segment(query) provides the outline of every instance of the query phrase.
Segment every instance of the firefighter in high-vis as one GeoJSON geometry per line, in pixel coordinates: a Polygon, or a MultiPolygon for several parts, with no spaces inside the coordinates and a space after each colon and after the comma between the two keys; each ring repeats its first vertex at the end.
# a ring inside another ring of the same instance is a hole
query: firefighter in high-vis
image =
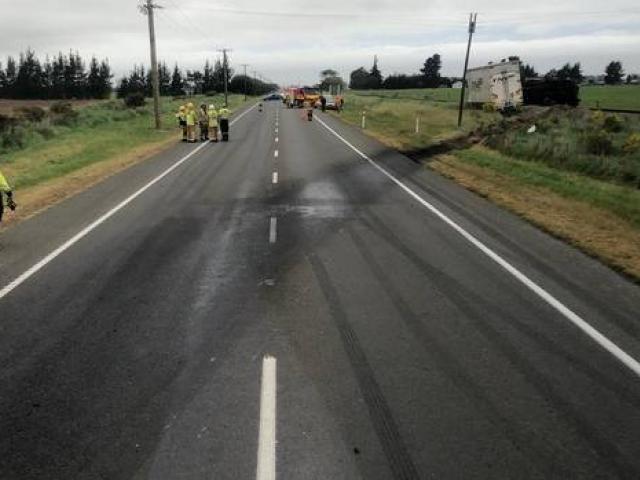
{"type": "Polygon", "coordinates": [[[4,195],[7,199],[6,205],[14,212],[17,206],[13,199],[13,193],[11,188],[1,171],[0,174],[0,223],[3,217],[4,211],[4,195]]]}
{"type": "Polygon", "coordinates": [[[211,142],[218,142],[218,112],[215,105],[211,104],[208,109],[208,113],[209,123],[208,125],[209,129],[209,137],[211,142]]]}
{"type": "Polygon", "coordinates": [[[186,111],[186,120],[187,126],[188,140],[190,143],[194,143],[197,141],[196,136],[196,128],[198,117],[196,110],[193,103],[188,103],[186,111]]]}
{"type": "Polygon", "coordinates": [[[186,116],[186,105],[181,105],[178,112],[176,115],[176,118],[181,129],[183,134],[182,141],[187,143],[188,139],[187,125],[186,116]]]}
{"type": "Polygon", "coordinates": [[[220,125],[220,129],[222,136],[222,141],[228,141],[229,137],[229,118],[230,112],[225,105],[219,110],[218,115],[220,125]]]}
{"type": "Polygon", "coordinates": [[[209,117],[207,107],[205,104],[202,104],[198,111],[198,120],[200,131],[200,141],[204,142],[209,140],[209,117]]]}

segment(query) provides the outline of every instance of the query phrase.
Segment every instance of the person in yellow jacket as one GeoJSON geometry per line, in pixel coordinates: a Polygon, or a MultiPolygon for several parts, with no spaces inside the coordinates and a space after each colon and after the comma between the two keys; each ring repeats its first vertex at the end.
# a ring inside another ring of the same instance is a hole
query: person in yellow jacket
{"type": "Polygon", "coordinates": [[[220,124],[220,129],[222,136],[222,140],[226,142],[229,138],[229,117],[230,113],[226,106],[224,106],[219,110],[218,115],[219,120],[220,124]]]}
{"type": "Polygon", "coordinates": [[[186,105],[181,105],[178,112],[176,115],[176,118],[181,129],[183,134],[182,141],[187,143],[188,139],[187,125],[186,116],[186,105]]]}
{"type": "Polygon", "coordinates": [[[186,120],[187,126],[188,140],[191,144],[196,142],[196,126],[198,118],[198,115],[194,106],[193,103],[188,103],[186,111],[186,120]]]}
{"type": "Polygon", "coordinates": [[[218,142],[218,112],[214,104],[210,104],[208,109],[209,127],[209,136],[211,142],[218,142]]]}
{"type": "Polygon", "coordinates": [[[200,131],[200,141],[204,142],[209,140],[209,116],[206,104],[202,104],[198,110],[198,120],[200,131]]]}
{"type": "Polygon", "coordinates": [[[1,171],[0,173],[0,223],[3,217],[4,211],[4,199],[2,194],[7,197],[7,206],[14,212],[17,206],[13,199],[13,193],[11,188],[1,171]]]}

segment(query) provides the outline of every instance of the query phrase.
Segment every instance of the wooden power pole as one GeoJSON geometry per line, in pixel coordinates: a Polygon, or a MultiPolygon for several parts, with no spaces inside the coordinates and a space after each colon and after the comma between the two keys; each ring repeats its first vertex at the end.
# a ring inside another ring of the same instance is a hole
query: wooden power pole
{"type": "Polygon", "coordinates": [[[228,58],[228,54],[231,50],[227,48],[224,48],[217,50],[223,53],[223,59],[224,81],[225,107],[228,107],[228,87],[229,79],[228,58]]]}
{"type": "Polygon", "coordinates": [[[243,84],[244,90],[244,101],[248,100],[247,99],[247,67],[250,65],[248,64],[244,64],[240,65],[244,68],[244,76],[243,81],[244,79],[244,86],[243,84]]]}
{"type": "Polygon", "coordinates": [[[459,109],[458,122],[458,128],[460,128],[462,124],[463,111],[464,107],[465,100],[466,84],[466,79],[473,34],[474,34],[476,29],[477,13],[471,13],[469,20],[469,36],[462,81],[462,85],[460,101],[459,109]]]}
{"type": "Polygon", "coordinates": [[[155,126],[157,130],[161,128],[160,104],[159,76],[157,60],[154,15],[154,10],[157,9],[162,8],[160,5],[153,3],[153,0],[145,0],[145,3],[140,8],[143,13],[148,16],[149,33],[150,37],[151,74],[154,103],[155,126]]]}

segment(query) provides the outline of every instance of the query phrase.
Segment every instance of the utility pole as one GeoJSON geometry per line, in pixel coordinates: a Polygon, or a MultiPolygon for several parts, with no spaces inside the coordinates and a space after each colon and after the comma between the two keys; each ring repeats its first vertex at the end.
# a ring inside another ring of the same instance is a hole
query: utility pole
{"type": "Polygon", "coordinates": [[[256,94],[258,90],[257,81],[257,71],[254,70],[253,73],[254,84],[253,93],[256,94]]]}
{"type": "Polygon", "coordinates": [[[162,8],[159,4],[153,4],[153,0],[145,0],[144,4],[139,7],[142,13],[148,16],[148,22],[150,39],[151,73],[154,102],[154,107],[155,125],[156,129],[161,129],[160,102],[159,77],[157,59],[154,16],[154,10],[162,8]]]}
{"type": "Polygon", "coordinates": [[[241,64],[241,65],[244,69],[244,100],[246,103],[247,99],[247,67],[250,65],[248,64],[241,64]]]}
{"type": "Polygon", "coordinates": [[[469,36],[465,62],[462,82],[462,86],[459,109],[458,122],[458,128],[460,128],[462,124],[462,119],[464,106],[466,87],[466,79],[469,59],[473,35],[476,29],[477,13],[471,13],[469,20],[469,36]]]}
{"type": "Polygon", "coordinates": [[[231,50],[227,48],[223,48],[218,50],[218,51],[223,53],[223,58],[224,80],[224,85],[225,103],[225,107],[228,107],[228,84],[229,80],[228,76],[228,58],[227,53],[231,51],[231,50]]]}

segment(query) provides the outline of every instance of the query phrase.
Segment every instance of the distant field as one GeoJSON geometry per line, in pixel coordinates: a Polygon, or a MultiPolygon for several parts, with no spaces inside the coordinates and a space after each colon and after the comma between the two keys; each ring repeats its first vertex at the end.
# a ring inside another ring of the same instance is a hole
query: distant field
{"type": "Polygon", "coordinates": [[[410,100],[441,102],[458,102],[460,97],[461,90],[449,88],[429,88],[427,89],[414,89],[392,90],[376,90],[350,91],[350,94],[360,96],[367,96],[387,99],[410,100]]]}
{"type": "MultiPolygon", "coordinates": [[[[580,90],[582,106],[594,108],[602,108],[632,110],[640,111],[640,86],[583,86],[580,90]]],[[[396,100],[430,101],[435,102],[454,103],[458,102],[460,97],[460,89],[439,88],[437,89],[378,90],[356,91],[350,91],[348,95],[396,100]]]]}
{"type": "Polygon", "coordinates": [[[583,86],[580,90],[581,101],[582,106],[596,108],[622,109],[627,110],[635,110],[640,111],[640,86],[635,85],[631,86],[623,85],[621,86],[583,86]]]}
{"type": "MultiPolygon", "coordinates": [[[[55,103],[60,100],[16,100],[0,99],[0,114],[7,115],[12,115],[16,109],[24,107],[30,107],[37,106],[45,109],[49,108],[51,104],[55,103]]],[[[87,106],[101,102],[100,100],[71,100],[70,103],[76,108],[87,106]]]]}

